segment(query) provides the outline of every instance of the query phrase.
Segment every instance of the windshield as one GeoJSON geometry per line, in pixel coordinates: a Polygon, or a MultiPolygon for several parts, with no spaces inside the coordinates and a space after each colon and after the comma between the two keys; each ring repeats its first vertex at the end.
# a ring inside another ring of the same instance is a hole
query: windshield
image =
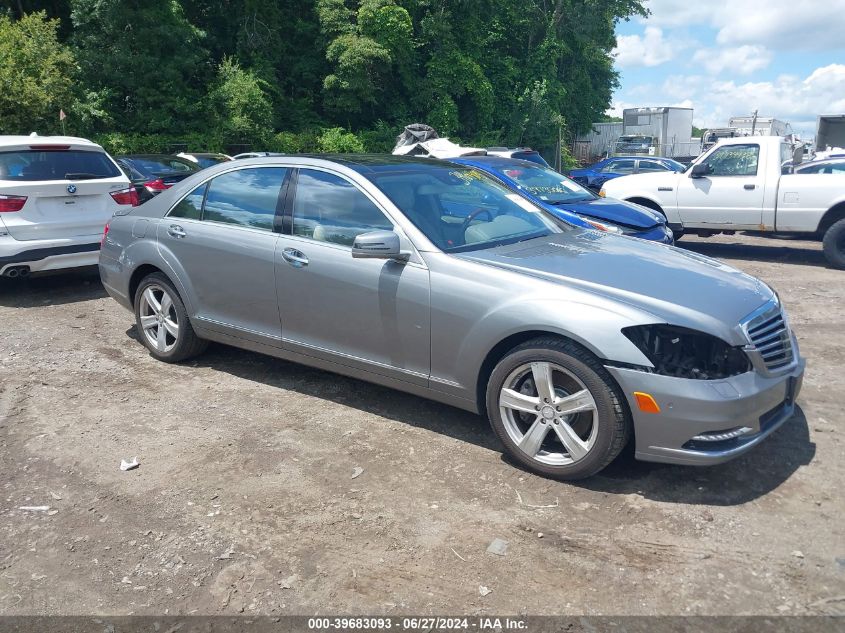
{"type": "Polygon", "coordinates": [[[561,232],[565,229],[528,200],[495,181],[479,170],[453,165],[436,164],[432,161],[431,165],[413,163],[365,174],[404,214],[432,243],[445,252],[458,252],[484,249],[561,232]]]}
{"type": "Polygon", "coordinates": [[[121,175],[120,169],[101,151],[67,150],[25,150],[23,151],[0,152],[0,180],[17,181],[74,180],[104,179],[113,178],[121,175]]]}
{"type": "Polygon", "coordinates": [[[578,202],[595,199],[595,195],[568,178],[548,168],[531,165],[521,165],[504,168],[502,172],[516,182],[526,191],[544,202],[551,204],[561,204],[578,202]]]}

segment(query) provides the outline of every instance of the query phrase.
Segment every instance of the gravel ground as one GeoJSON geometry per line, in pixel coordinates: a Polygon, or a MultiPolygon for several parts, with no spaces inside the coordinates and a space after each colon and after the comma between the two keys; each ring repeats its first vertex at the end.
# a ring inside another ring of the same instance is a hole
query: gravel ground
{"type": "Polygon", "coordinates": [[[845,614],[845,541],[843,537],[843,412],[845,341],[845,272],[826,268],[818,243],[739,236],[682,240],[682,246],[729,262],[765,280],[781,292],[809,366],[796,417],[749,455],[724,465],[701,469],[641,463],[625,453],[601,475],[577,484],[553,482],[526,473],[505,460],[485,421],[461,411],[373,385],[218,345],[194,362],[173,366],[154,361],[136,340],[131,315],[106,296],[93,270],[0,284],[0,614],[312,614],[316,613],[711,614],[845,614]],[[508,541],[503,556],[485,551],[496,538],[508,541]],[[120,472],[120,460],[138,456],[140,468],[120,472]],[[22,510],[21,506],[49,506],[49,510],[22,510]]]}

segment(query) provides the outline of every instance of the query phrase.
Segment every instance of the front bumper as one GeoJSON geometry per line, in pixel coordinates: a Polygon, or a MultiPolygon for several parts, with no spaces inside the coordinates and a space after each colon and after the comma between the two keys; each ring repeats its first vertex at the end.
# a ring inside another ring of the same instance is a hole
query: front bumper
{"type": "Polygon", "coordinates": [[[687,465],[704,465],[721,463],[747,452],[762,441],[793,416],[795,401],[801,389],[805,366],[805,360],[800,357],[789,371],[775,377],[766,377],[755,371],[722,380],[694,380],[657,375],[631,369],[610,366],[606,367],[624,391],[632,413],[636,440],[636,459],[687,465]],[[644,392],[653,396],[662,411],[657,415],[640,411],[633,396],[634,392],[644,392]],[[697,436],[737,430],[747,428],[734,438],[717,441],[693,440],[697,436]]]}

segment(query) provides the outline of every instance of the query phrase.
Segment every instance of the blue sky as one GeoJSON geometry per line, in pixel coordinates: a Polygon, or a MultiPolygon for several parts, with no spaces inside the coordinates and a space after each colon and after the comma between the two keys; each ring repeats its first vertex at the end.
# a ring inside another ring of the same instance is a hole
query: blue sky
{"type": "Polygon", "coordinates": [[[681,105],[694,108],[694,124],[701,128],[726,126],[731,116],[750,115],[755,108],[761,116],[773,116],[791,123],[794,130],[806,138],[813,137],[817,114],[845,113],[845,0],[646,0],[651,16],[620,23],[617,28],[616,66],[622,75],[609,114],[619,114],[626,107],[681,105]]]}

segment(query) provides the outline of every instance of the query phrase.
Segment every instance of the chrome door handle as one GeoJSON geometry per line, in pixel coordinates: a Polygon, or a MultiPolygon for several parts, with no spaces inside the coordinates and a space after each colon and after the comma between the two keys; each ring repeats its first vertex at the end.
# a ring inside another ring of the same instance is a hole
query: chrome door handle
{"type": "Polygon", "coordinates": [[[176,238],[185,238],[187,234],[181,226],[177,225],[170,225],[167,231],[170,236],[176,238]]]}
{"type": "Polygon", "coordinates": [[[295,268],[301,268],[307,266],[309,262],[308,258],[299,250],[291,248],[285,248],[282,252],[283,258],[295,268]]]}

